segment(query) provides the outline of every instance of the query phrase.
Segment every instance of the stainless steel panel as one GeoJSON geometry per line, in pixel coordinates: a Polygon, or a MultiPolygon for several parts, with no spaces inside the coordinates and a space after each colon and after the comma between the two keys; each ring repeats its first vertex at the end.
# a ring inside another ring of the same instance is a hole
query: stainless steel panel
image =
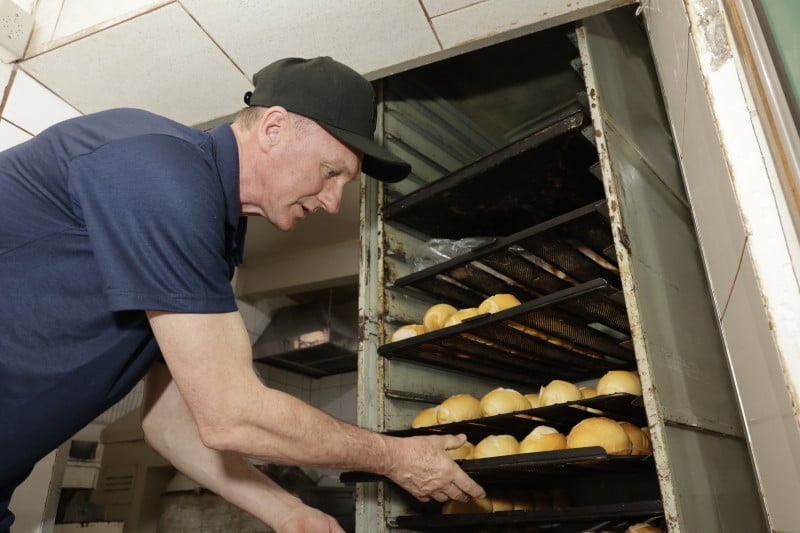
{"type": "Polygon", "coordinates": [[[687,208],[662,105],[644,34],[630,13],[616,12],[586,20],[579,41],[584,45],[583,58],[619,262],[655,452],[664,503],[670,531],[760,531],[766,528],[757,488],[742,432],[736,401],[690,214],[687,208]],[[709,513],[708,501],[715,502],[714,513],[709,513]]]}

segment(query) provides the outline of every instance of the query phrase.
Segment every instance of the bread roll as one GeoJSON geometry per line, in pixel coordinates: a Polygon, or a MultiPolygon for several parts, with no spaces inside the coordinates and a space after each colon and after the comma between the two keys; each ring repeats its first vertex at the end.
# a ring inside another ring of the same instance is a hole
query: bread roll
{"type": "Polygon", "coordinates": [[[631,423],[624,421],[619,422],[619,424],[627,434],[631,444],[631,455],[648,455],[652,453],[652,447],[649,437],[642,429],[631,423]]]}
{"type": "Polygon", "coordinates": [[[530,404],[532,408],[536,408],[540,407],[540,403],[539,394],[537,393],[530,393],[523,396],[527,399],[530,404]]]}
{"type": "Polygon", "coordinates": [[[514,510],[514,500],[510,497],[506,495],[497,495],[489,498],[492,504],[492,512],[497,512],[510,511],[514,510]]]}
{"type": "Polygon", "coordinates": [[[633,372],[621,370],[613,370],[608,372],[598,381],[596,389],[598,395],[605,395],[617,393],[626,393],[638,396],[642,394],[641,383],[638,375],[633,372]]]}
{"type": "Polygon", "coordinates": [[[480,410],[482,416],[491,416],[525,410],[531,407],[529,402],[522,394],[515,390],[506,388],[499,387],[489,392],[482,397],[480,401],[480,410]]]}
{"type": "Polygon", "coordinates": [[[642,523],[638,523],[630,526],[626,529],[625,533],[662,533],[662,530],[658,527],[654,526],[650,524],[642,523]]]}
{"type": "Polygon", "coordinates": [[[513,510],[519,510],[530,511],[535,510],[535,502],[532,496],[518,496],[513,497],[513,510]]]}
{"type": "Polygon", "coordinates": [[[434,331],[442,328],[447,319],[457,311],[457,309],[451,305],[445,303],[441,303],[432,306],[425,312],[423,319],[423,324],[427,332],[428,331],[434,331]]]}
{"type": "Polygon", "coordinates": [[[488,313],[495,313],[515,306],[520,305],[520,301],[512,294],[496,294],[486,299],[479,305],[478,310],[479,314],[488,313]]]}
{"type": "Polygon", "coordinates": [[[582,399],[592,398],[597,396],[597,392],[595,388],[586,386],[583,387],[580,387],[579,391],[580,389],[582,399]]]}
{"type": "Polygon", "coordinates": [[[423,325],[417,324],[410,324],[399,327],[392,335],[391,338],[391,342],[394,342],[402,340],[425,333],[425,329],[423,325]]]}
{"type": "Polygon", "coordinates": [[[594,446],[602,446],[608,455],[629,455],[631,451],[631,444],[626,432],[617,422],[605,417],[593,417],[584,420],[575,425],[567,436],[567,448],[578,448],[594,446]]]}
{"type": "Polygon", "coordinates": [[[469,420],[480,417],[480,401],[470,394],[458,394],[450,397],[440,404],[436,411],[438,424],[443,424],[469,420]]]}
{"type": "Polygon", "coordinates": [[[467,319],[478,315],[478,308],[467,308],[465,309],[461,309],[452,314],[444,323],[443,327],[447,327],[452,326],[458,324],[467,319]]]}
{"type": "Polygon", "coordinates": [[[455,449],[447,450],[447,452],[453,460],[465,460],[472,459],[475,447],[472,443],[467,442],[460,447],[455,449]]]}
{"type": "Polygon", "coordinates": [[[473,498],[466,502],[462,502],[457,500],[450,500],[445,503],[442,508],[442,514],[448,515],[453,514],[471,514],[490,513],[493,511],[491,499],[487,498],[483,498],[477,499],[473,498]]]}
{"type": "Polygon", "coordinates": [[[542,425],[537,427],[532,431],[520,442],[519,449],[519,453],[529,453],[560,450],[566,448],[566,437],[553,427],[542,425]]]}
{"type": "Polygon", "coordinates": [[[553,380],[540,390],[539,397],[540,408],[541,407],[572,401],[581,400],[581,394],[580,389],[572,383],[561,380],[553,380]]]}
{"type": "Polygon", "coordinates": [[[424,409],[417,414],[413,420],[411,426],[413,428],[417,428],[433,426],[438,424],[436,412],[438,406],[435,406],[424,409]]]}
{"type": "Polygon", "coordinates": [[[519,443],[512,435],[491,435],[486,437],[477,444],[473,453],[473,459],[477,459],[510,455],[518,454],[519,450],[519,443]]]}

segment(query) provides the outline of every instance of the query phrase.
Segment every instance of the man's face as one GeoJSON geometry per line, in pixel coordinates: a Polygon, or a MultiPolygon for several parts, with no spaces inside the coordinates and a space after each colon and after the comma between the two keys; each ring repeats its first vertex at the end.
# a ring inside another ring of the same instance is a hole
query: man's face
{"type": "Polygon", "coordinates": [[[245,213],[265,216],[272,224],[284,231],[292,230],[297,220],[321,208],[332,214],[338,211],[344,185],[360,176],[361,156],[313,122],[304,126],[301,135],[296,135],[294,126],[281,132],[282,138],[259,163],[258,172],[260,185],[257,204],[245,209],[245,213]]]}

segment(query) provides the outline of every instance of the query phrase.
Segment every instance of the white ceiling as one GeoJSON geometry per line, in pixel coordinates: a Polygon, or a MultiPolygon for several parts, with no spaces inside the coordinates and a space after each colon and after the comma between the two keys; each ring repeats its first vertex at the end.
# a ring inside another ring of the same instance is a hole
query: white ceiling
{"type": "MultiPolygon", "coordinates": [[[[250,78],[261,67],[280,57],[330,55],[348,64],[371,79],[495,42],[628,2],[632,0],[536,0],[418,0],[171,0],[36,0],[35,7],[36,26],[25,59],[19,63],[21,69],[80,112],[88,113],[114,107],[136,107],[150,110],[186,124],[207,125],[229,117],[243,106],[242,95],[251,87],[250,78]]],[[[284,234],[259,219],[251,219],[245,259],[251,263],[278,254],[323,247],[359,238],[358,187],[350,184],[338,216],[318,215],[302,221],[291,234],[284,234]]]]}

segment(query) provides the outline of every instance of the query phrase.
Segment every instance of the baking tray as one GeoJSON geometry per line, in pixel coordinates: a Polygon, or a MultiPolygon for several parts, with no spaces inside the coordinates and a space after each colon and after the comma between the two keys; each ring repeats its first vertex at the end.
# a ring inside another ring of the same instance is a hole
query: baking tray
{"type": "Polygon", "coordinates": [[[619,291],[604,280],[597,279],[544,296],[494,314],[479,315],[457,325],[383,345],[378,350],[379,355],[392,359],[401,359],[498,379],[508,382],[537,388],[553,379],[577,381],[599,377],[611,369],[635,369],[635,357],[628,342],[630,338],[626,310],[619,291]]]}
{"type": "Polygon", "coordinates": [[[660,499],[613,504],[571,507],[560,510],[522,511],[509,511],[487,514],[441,515],[426,515],[400,516],[393,519],[397,527],[418,531],[440,531],[444,530],[464,532],[493,530],[502,531],[504,527],[530,525],[548,526],[546,530],[556,533],[581,532],[600,529],[622,531],[628,526],[634,523],[647,520],[657,522],[663,517],[663,505],[660,499]]]}
{"type": "Polygon", "coordinates": [[[384,207],[384,221],[430,237],[454,239],[477,236],[506,236],[542,221],[604,198],[603,184],[588,170],[598,159],[596,148],[580,132],[590,121],[579,111],[553,122],[538,131],[444,177],[384,207]]]}
{"type": "MultiPolygon", "coordinates": [[[[456,461],[467,474],[480,484],[529,480],[540,478],[549,479],[556,477],[583,477],[589,472],[610,472],[624,475],[645,470],[655,471],[655,465],[652,455],[636,456],[608,455],[601,446],[589,447],[520,454],[481,459],[456,461]]],[[[340,481],[344,483],[385,481],[385,477],[365,472],[350,471],[340,473],[340,481]]]]}
{"type": "Polygon", "coordinates": [[[621,287],[616,261],[612,234],[605,201],[599,201],[579,208],[506,237],[493,240],[487,244],[451,259],[397,279],[391,287],[414,290],[457,307],[476,307],[487,297],[500,293],[511,293],[523,302],[594,279],[603,279],[616,288],[621,287]]]}

